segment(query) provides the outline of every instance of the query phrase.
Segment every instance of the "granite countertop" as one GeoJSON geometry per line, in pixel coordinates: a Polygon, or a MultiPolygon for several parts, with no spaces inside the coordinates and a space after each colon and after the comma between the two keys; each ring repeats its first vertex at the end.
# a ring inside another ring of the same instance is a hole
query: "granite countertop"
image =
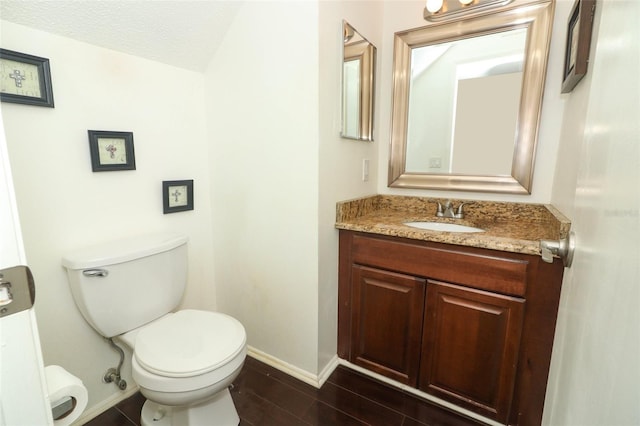
{"type": "Polygon", "coordinates": [[[437,218],[435,213],[437,208],[436,202],[445,203],[448,199],[383,195],[372,196],[337,203],[336,220],[335,228],[341,229],[420,240],[490,249],[518,253],[540,255],[539,240],[558,240],[568,236],[571,222],[561,213],[551,205],[450,199],[455,208],[462,202],[470,203],[464,206],[465,219],[437,218]],[[486,231],[479,233],[461,233],[423,230],[407,226],[403,222],[424,221],[452,223],[480,228],[486,231]]]}

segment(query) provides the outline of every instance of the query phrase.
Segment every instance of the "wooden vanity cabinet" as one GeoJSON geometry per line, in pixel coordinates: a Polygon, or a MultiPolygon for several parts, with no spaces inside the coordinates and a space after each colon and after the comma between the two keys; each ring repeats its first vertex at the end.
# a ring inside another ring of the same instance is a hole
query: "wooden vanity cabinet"
{"type": "Polygon", "coordinates": [[[338,354],[343,359],[505,424],[539,425],[541,421],[563,271],[562,262],[544,263],[539,256],[519,254],[340,230],[338,354]]]}

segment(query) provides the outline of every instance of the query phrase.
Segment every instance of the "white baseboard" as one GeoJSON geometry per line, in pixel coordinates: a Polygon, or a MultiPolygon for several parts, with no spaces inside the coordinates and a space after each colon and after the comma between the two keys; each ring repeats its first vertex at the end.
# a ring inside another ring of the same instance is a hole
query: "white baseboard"
{"type": "MultiPolygon", "coordinates": [[[[102,401],[98,404],[84,411],[80,417],[71,426],[78,426],[83,425],[114,406],[120,402],[134,395],[140,389],[136,384],[129,384],[127,390],[120,393],[117,393],[102,401]]],[[[136,418],[131,420],[137,420],[136,418]]]]}
{"type": "Polygon", "coordinates": [[[319,386],[317,387],[319,388],[326,382],[329,377],[338,366],[339,364],[339,359],[336,353],[333,357],[325,367],[320,373],[318,377],[319,386]]]}
{"type": "Polygon", "coordinates": [[[318,375],[313,374],[259,350],[248,345],[247,350],[247,355],[283,372],[316,388],[320,388],[339,364],[337,355],[332,358],[332,359],[318,375]]]}
{"type": "Polygon", "coordinates": [[[435,403],[436,404],[447,408],[453,411],[481,421],[491,426],[504,426],[502,424],[473,412],[457,406],[449,402],[433,396],[410,386],[404,384],[388,378],[379,374],[366,369],[343,359],[338,359],[338,364],[359,372],[365,375],[417,396],[435,403]]]}

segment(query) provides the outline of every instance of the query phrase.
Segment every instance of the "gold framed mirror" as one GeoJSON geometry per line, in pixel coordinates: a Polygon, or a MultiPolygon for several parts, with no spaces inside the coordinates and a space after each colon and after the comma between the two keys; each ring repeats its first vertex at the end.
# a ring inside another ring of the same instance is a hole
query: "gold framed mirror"
{"type": "Polygon", "coordinates": [[[374,84],[375,80],[375,69],[376,47],[365,38],[347,22],[343,20],[343,57],[342,80],[342,110],[341,137],[351,139],[373,141],[374,84]]]}
{"type": "Polygon", "coordinates": [[[515,1],[512,5],[493,12],[474,15],[396,33],[394,41],[393,100],[391,142],[388,181],[390,187],[527,194],[531,192],[535,154],[551,33],[554,1],[532,2],[515,1]],[[496,131],[504,135],[499,141],[496,131]],[[436,96],[442,91],[442,99],[436,96]]]}

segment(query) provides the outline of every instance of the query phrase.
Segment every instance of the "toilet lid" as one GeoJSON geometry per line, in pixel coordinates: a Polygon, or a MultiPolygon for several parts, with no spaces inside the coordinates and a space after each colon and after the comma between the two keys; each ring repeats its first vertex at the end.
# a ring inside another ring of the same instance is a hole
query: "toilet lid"
{"type": "Polygon", "coordinates": [[[246,341],[245,330],[239,321],[225,314],[194,310],[183,310],[162,318],[141,330],[136,337],[134,353],[139,364],[148,371],[160,375],[170,377],[188,377],[206,373],[226,363],[232,359],[244,348],[246,341]]]}

